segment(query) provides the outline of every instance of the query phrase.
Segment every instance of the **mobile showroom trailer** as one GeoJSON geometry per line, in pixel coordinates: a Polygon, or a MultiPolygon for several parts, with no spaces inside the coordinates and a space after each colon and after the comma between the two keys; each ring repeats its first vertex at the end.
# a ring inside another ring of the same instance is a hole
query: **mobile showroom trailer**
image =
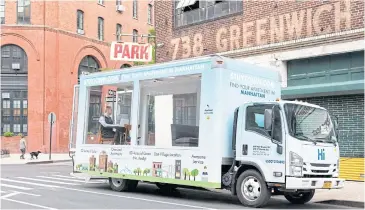
{"type": "Polygon", "coordinates": [[[304,203],[310,201],[316,188],[342,188],[343,180],[338,179],[338,162],[339,154],[335,124],[326,110],[321,107],[301,102],[280,102],[280,84],[278,72],[239,61],[218,56],[210,56],[199,58],[85,75],[81,76],[78,98],[76,137],[75,171],[94,176],[108,177],[112,190],[123,191],[134,189],[140,180],[155,183],[161,188],[170,190],[180,186],[192,186],[206,188],[223,188],[233,191],[244,205],[256,207],[265,205],[272,193],[285,194],[286,198],[293,203],[304,203]],[[101,119],[103,114],[95,115],[92,96],[99,91],[110,103],[102,103],[103,108],[112,106],[113,112],[109,124],[116,132],[120,126],[124,128],[123,135],[107,140],[103,136],[100,124],[92,125],[92,119],[101,119]],[[316,167],[330,167],[328,171],[315,174],[316,167]],[[317,158],[317,151],[323,151],[323,159],[317,158]],[[309,166],[307,173],[303,170],[309,166]],[[305,163],[312,164],[306,167],[305,163]]]}

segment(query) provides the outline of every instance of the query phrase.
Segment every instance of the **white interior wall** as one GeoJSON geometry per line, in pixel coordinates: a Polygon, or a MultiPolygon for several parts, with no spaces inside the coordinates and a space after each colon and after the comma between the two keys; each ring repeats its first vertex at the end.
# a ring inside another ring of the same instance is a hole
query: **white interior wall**
{"type": "MultiPolygon", "coordinates": [[[[192,79],[187,81],[181,82],[175,82],[163,84],[156,83],[151,86],[141,88],[140,102],[139,111],[139,122],[140,128],[138,132],[138,137],[141,137],[140,142],[141,145],[145,145],[148,137],[147,128],[148,124],[147,117],[147,95],[159,95],[180,94],[193,93],[197,93],[197,108],[196,112],[197,120],[197,125],[199,125],[200,107],[201,79],[192,79]]],[[[156,140],[156,146],[159,145],[158,140],[158,136],[155,136],[156,140]]],[[[171,141],[171,131],[168,131],[170,138],[171,141]]],[[[170,147],[172,142],[169,142],[170,147]]],[[[164,111],[170,111],[169,109],[164,111]]],[[[165,135],[163,138],[167,138],[165,135]]],[[[156,114],[157,109],[154,113],[156,114]]],[[[156,129],[156,133],[158,132],[156,129]]],[[[167,145],[163,145],[164,147],[167,145]]],[[[171,119],[172,121],[172,116],[171,119]]]]}
{"type": "Polygon", "coordinates": [[[155,98],[155,139],[159,139],[155,142],[155,146],[164,148],[173,146],[172,145],[171,136],[171,125],[173,122],[173,96],[174,95],[171,94],[167,95],[161,95],[155,98]]]}
{"type": "Polygon", "coordinates": [[[303,48],[299,48],[292,50],[288,50],[280,52],[271,53],[263,54],[256,56],[245,57],[240,59],[253,64],[261,66],[270,68],[279,72],[280,72],[281,78],[282,87],[287,87],[287,67],[286,62],[290,60],[299,59],[329,55],[334,54],[344,53],[357,51],[364,50],[364,40],[357,40],[359,41],[354,41],[334,44],[330,44],[312,47],[303,48]]]}

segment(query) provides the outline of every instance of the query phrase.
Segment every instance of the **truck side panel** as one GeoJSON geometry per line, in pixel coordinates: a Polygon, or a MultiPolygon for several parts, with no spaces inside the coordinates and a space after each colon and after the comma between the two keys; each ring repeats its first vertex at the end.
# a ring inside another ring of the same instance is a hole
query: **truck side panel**
{"type": "MultiPolygon", "coordinates": [[[[215,102],[219,99],[215,70],[211,69],[209,61],[204,63],[196,64],[186,63],[185,65],[179,64],[189,71],[188,73],[180,71],[182,69],[171,66],[159,69],[154,66],[154,78],[177,77],[180,75],[202,73],[201,81],[200,106],[199,135],[199,147],[186,147],[168,146],[164,147],[137,145],[133,145],[133,139],[131,146],[125,145],[83,144],[86,133],[84,124],[87,117],[88,92],[82,79],[80,90],[80,104],[78,116],[78,127],[80,131],[78,135],[75,162],[76,170],[90,175],[156,182],[211,188],[221,188],[221,182],[221,154],[220,139],[216,138],[218,130],[216,126],[217,119],[218,121],[215,102]],[[199,68],[204,64],[204,69],[199,68]]],[[[136,73],[130,73],[135,76],[134,83],[138,84],[139,80],[145,79],[149,73],[150,69],[146,68],[145,72],[140,72],[141,78],[136,78],[136,73]]],[[[103,78],[113,76],[106,74],[99,74],[95,82],[98,86],[101,82],[108,80],[103,78]]],[[[138,110],[143,100],[133,100],[132,109],[138,110]]],[[[128,73],[119,76],[119,78],[128,78],[128,73]]],[[[94,80],[89,80],[88,85],[94,84],[94,80]]],[[[132,115],[132,122],[136,122],[132,115]]],[[[134,88],[139,88],[139,86],[134,85],[134,88]]]]}

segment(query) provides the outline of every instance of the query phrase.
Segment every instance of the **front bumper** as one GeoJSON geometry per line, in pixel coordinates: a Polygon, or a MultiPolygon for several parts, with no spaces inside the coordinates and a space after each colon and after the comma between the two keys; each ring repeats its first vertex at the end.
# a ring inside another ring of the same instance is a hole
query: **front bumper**
{"type": "Polygon", "coordinates": [[[345,181],[344,179],[336,178],[305,178],[287,177],[286,180],[286,189],[339,189],[344,187],[344,183],[345,181]]]}

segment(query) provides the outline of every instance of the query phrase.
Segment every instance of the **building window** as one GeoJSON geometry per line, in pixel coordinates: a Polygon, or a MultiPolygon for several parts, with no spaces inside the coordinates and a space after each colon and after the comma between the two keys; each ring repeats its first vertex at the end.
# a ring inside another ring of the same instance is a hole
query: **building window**
{"type": "Polygon", "coordinates": [[[132,66],[128,64],[122,64],[121,68],[120,66],[121,70],[123,68],[130,68],[132,66]]]}
{"type": "Polygon", "coordinates": [[[135,28],[133,31],[133,42],[137,43],[138,41],[138,32],[135,28]]]}
{"type": "Polygon", "coordinates": [[[98,39],[101,41],[105,40],[104,39],[104,19],[100,17],[98,17],[98,39]]]}
{"type": "Polygon", "coordinates": [[[174,15],[175,27],[187,25],[197,23],[204,21],[211,20],[221,17],[233,14],[243,12],[243,0],[230,0],[210,1],[200,0],[202,1],[194,0],[193,1],[187,0],[180,0],[175,2],[174,6],[175,10],[174,15]]]}
{"type": "Polygon", "coordinates": [[[152,8],[153,8],[151,4],[148,4],[148,24],[152,24],[152,8]]]}
{"type": "Polygon", "coordinates": [[[12,132],[16,134],[20,133],[27,134],[28,111],[27,110],[28,106],[27,97],[27,90],[28,86],[27,81],[28,77],[27,76],[28,71],[27,58],[25,51],[21,48],[15,45],[6,45],[1,47],[1,105],[1,132],[2,136],[5,132],[12,132]]]}
{"type": "Polygon", "coordinates": [[[84,30],[83,32],[84,28],[84,12],[81,10],[77,10],[77,33],[82,34],[83,34],[84,30]]]}
{"type": "Polygon", "coordinates": [[[18,0],[17,3],[17,23],[20,24],[30,24],[30,16],[31,18],[30,9],[31,9],[30,0],[18,0]]]}
{"type": "Polygon", "coordinates": [[[138,1],[137,0],[133,0],[133,18],[136,18],[137,20],[138,16],[138,1]]]}
{"type": "Polygon", "coordinates": [[[27,121],[28,117],[27,106],[27,90],[2,90],[1,118],[2,122],[2,136],[6,132],[13,132],[15,135],[20,133],[27,134],[27,121]]]}
{"type": "MultiPolygon", "coordinates": [[[[102,86],[96,86],[91,88],[90,93],[91,91],[90,95],[89,104],[90,102],[89,111],[89,116],[93,117],[89,117],[88,124],[88,132],[97,133],[99,124],[98,122],[99,118],[101,115],[101,90],[102,86]]],[[[100,68],[100,66],[98,60],[92,56],[88,55],[83,58],[79,65],[78,74],[79,78],[83,72],[93,73],[94,72],[98,72],[100,68]]]]}
{"type": "Polygon", "coordinates": [[[98,0],[98,4],[103,5],[104,4],[104,0],[98,0]]]}
{"type": "Polygon", "coordinates": [[[122,25],[121,24],[117,24],[116,27],[116,39],[117,41],[121,41],[122,27],[122,25]]]}
{"type": "Polygon", "coordinates": [[[195,126],[196,124],[196,118],[197,100],[197,96],[196,92],[191,94],[183,94],[173,95],[173,111],[174,109],[173,116],[173,124],[186,125],[190,125],[195,126]]]}
{"type": "Polygon", "coordinates": [[[94,72],[98,72],[100,67],[99,62],[92,56],[88,55],[83,58],[79,65],[78,72],[79,77],[83,72],[93,73],[94,72]]]}
{"type": "Polygon", "coordinates": [[[0,0],[0,24],[5,24],[5,0],[0,0]]]}
{"type": "Polygon", "coordinates": [[[15,45],[6,45],[1,47],[1,75],[5,74],[9,75],[13,74],[14,75],[20,75],[27,74],[27,70],[28,65],[27,60],[27,56],[22,48],[19,47],[15,45]]]}

